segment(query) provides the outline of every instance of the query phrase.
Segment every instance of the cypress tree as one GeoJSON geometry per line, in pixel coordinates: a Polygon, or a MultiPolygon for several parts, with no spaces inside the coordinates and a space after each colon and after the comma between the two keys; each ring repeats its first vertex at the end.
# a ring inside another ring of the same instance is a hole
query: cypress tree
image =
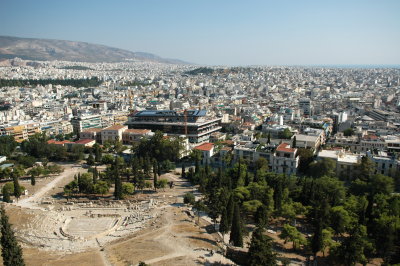
{"type": "Polygon", "coordinates": [[[115,186],[114,195],[115,199],[119,200],[123,198],[122,191],[122,184],[121,179],[119,173],[119,167],[116,162],[115,166],[114,175],[115,186]]]}
{"type": "Polygon", "coordinates": [[[243,239],[242,224],[239,207],[237,203],[234,203],[234,212],[231,229],[230,238],[230,242],[235,246],[239,247],[243,247],[243,239]]]}
{"type": "Polygon", "coordinates": [[[196,158],[195,163],[195,175],[198,175],[200,170],[199,160],[200,159],[196,158]]]}
{"type": "Polygon", "coordinates": [[[96,166],[93,170],[93,184],[96,184],[98,179],[98,171],[96,166]]]}
{"type": "Polygon", "coordinates": [[[269,215],[267,207],[264,204],[257,208],[255,215],[255,221],[258,227],[263,228],[267,225],[268,221],[268,217],[269,215]]]}
{"type": "Polygon", "coordinates": [[[158,176],[161,176],[162,172],[161,174],[161,166],[159,161],[157,161],[157,170],[158,176]]]}
{"type": "Polygon", "coordinates": [[[270,266],[277,265],[276,261],[277,257],[275,253],[273,252],[272,247],[272,243],[271,238],[265,235],[263,228],[257,227],[253,233],[248,254],[248,261],[247,265],[252,266],[270,266]]]}
{"type": "Polygon", "coordinates": [[[232,194],[229,198],[228,203],[226,210],[227,214],[227,222],[228,228],[230,228],[232,224],[233,215],[234,209],[234,201],[233,196],[232,194]]]}
{"type": "Polygon", "coordinates": [[[77,176],[78,188],[78,192],[81,193],[82,191],[82,187],[81,178],[80,171],[77,176]]]}
{"type": "Polygon", "coordinates": [[[226,208],[223,208],[220,224],[219,229],[219,233],[220,231],[223,235],[226,234],[229,230],[229,228],[227,210],[226,208]]]}
{"type": "Polygon", "coordinates": [[[20,198],[21,194],[21,190],[19,184],[18,179],[15,175],[13,179],[14,189],[14,195],[17,199],[18,200],[20,198]]]}
{"type": "Polygon", "coordinates": [[[186,163],[182,162],[182,168],[181,173],[182,171],[181,175],[184,180],[186,177],[185,168],[185,164],[186,163]]]}
{"type": "Polygon", "coordinates": [[[296,136],[294,136],[293,139],[292,148],[296,148],[296,136]]]}
{"type": "Polygon", "coordinates": [[[157,191],[158,182],[157,177],[157,163],[154,159],[153,166],[153,183],[155,191],[157,191]]]}
{"type": "Polygon", "coordinates": [[[22,255],[22,250],[17,241],[11,227],[9,223],[8,217],[5,212],[3,205],[0,210],[1,214],[1,244],[2,248],[1,248],[3,260],[3,264],[6,266],[24,266],[25,264],[22,255]]]}
{"type": "Polygon", "coordinates": [[[31,180],[31,185],[34,186],[35,186],[36,183],[35,176],[34,177],[32,174],[31,178],[30,182],[31,180]]]}

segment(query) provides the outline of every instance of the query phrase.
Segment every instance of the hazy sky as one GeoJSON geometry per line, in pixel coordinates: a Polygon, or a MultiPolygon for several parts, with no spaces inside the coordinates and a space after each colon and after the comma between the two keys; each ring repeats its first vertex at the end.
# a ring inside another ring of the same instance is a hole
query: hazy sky
{"type": "Polygon", "coordinates": [[[0,0],[0,35],[80,41],[107,45],[134,51],[150,52],[163,57],[180,59],[200,64],[217,65],[293,65],[332,64],[400,64],[400,0],[314,0],[276,0],[270,1],[236,0],[143,0],[139,1],[61,0],[0,0]]]}

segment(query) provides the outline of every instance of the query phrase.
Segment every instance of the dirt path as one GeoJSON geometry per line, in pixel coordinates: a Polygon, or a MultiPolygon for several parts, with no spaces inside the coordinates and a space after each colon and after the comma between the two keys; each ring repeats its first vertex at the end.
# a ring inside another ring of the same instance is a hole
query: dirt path
{"type": "Polygon", "coordinates": [[[220,250],[216,243],[220,237],[216,234],[207,233],[206,228],[211,224],[201,218],[200,222],[200,226],[196,224],[197,218],[189,217],[186,212],[187,206],[177,204],[173,204],[177,197],[181,197],[187,192],[193,189],[186,181],[175,175],[171,174],[161,176],[175,182],[175,187],[172,189],[167,189],[165,193],[171,203],[158,209],[159,215],[155,220],[154,224],[139,232],[130,238],[110,245],[106,248],[107,253],[111,263],[116,266],[123,265],[136,265],[141,261],[151,265],[195,265],[214,262],[222,262],[228,264],[232,262],[216,252],[220,250]],[[213,249],[214,255],[210,254],[213,249]]]}
{"type": "Polygon", "coordinates": [[[22,199],[15,203],[16,206],[33,209],[39,209],[43,210],[43,208],[37,206],[35,203],[40,201],[46,193],[50,191],[56,187],[58,183],[60,183],[63,179],[71,177],[79,172],[84,172],[84,168],[83,170],[79,165],[73,164],[65,164],[67,165],[63,165],[64,169],[62,173],[47,184],[30,196],[22,199]]]}

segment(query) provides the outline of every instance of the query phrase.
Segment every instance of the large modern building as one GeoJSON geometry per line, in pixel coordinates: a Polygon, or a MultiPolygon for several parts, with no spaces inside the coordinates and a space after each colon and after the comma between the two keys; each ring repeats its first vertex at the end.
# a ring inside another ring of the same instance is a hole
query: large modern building
{"type": "Polygon", "coordinates": [[[178,136],[185,135],[188,137],[190,143],[199,143],[208,142],[211,134],[220,130],[221,118],[211,118],[206,116],[206,110],[192,110],[179,113],[175,111],[167,110],[146,110],[134,113],[129,116],[127,124],[129,129],[149,129],[153,131],[161,131],[170,135],[174,135],[178,136]]]}
{"type": "Polygon", "coordinates": [[[86,129],[93,128],[101,128],[103,127],[101,115],[86,115],[88,116],[78,115],[80,116],[75,116],[71,119],[71,123],[73,127],[73,130],[75,134],[79,134],[81,132],[86,129]]]}

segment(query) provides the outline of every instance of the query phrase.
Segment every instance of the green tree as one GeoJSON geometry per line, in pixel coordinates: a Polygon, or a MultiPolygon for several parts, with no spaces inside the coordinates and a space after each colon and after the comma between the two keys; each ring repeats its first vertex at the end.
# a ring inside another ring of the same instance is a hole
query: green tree
{"type": "Polygon", "coordinates": [[[225,208],[223,208],[222,214],[219,227],[219,233],[220,231],[222,235],[224,235],[229,231],[229,227],[227,213],[227,209],[225,208]]]}
{"type": "Polygon", "coordinates": [[[234,246],[243,247],[243,235],[242,222],[242,218],[240,214],[240,210],[238,204],[236,203],[234,203],[234,208],[232,224],[231,228],[230,239],[230,244],[231,242],[234,246]]]}
{"type": "Polygon", "coordinates": [[[134,193],[135,189],[133,184],[132,183],[128,183],[124,182],[123,184],[122,182],[122,191],[123,195],[130,195],[134,193]]]}
{"type": "Polygon", "coordinates": [[[95,159],[92,153],[90,153],[87,159],[87,164],[91,166],[95,164],[95,159]]]}
{"type": "Polygon", "coordinates": [[[13,153],[15,149],[18,145],[13,136],[0,136],[0,156],[9,156],[13,153]]]}
{"type": "Polygon", "coordinates": [[[185,204],[189,204],[193,205],[195,202],[195,197],[193,193],[188,192],[186,193],[185,194],[183,199],[185,204]]]}
{"type": "Polygon", "coordinates": [[[154,189],[156,192],[158,187],[157,174],[157,161],[154,160],[153,163],[153,183],[154,189]]]}
{"type": "Polygon", "coordinates": [[[97,162],[101,162],[102,160],[102,153],[100,145],[96,143],[96,144],[93,145],[95,160],[97,162]]]}
{"type": "Polygon", "coordinates": [[[186,177],[185,166],[185,162],[182,162],[181,175],[181,176],[184,180],[186,177]]]}
{"type": "Polygon", "coordinates": [[[247,265],[252,266],[270,266],[277,265],[276,261],[277,257],[272,247],[272,239],[264,234],[264,229],[258,226],[253,233],[248,253],[248,260],[247,265]]]}
{"type": "Polygon", "coordinates": [[[34,186],[35,186],[36,182],[35,177],[33,176],[31,176],[30,181],[31,181],[31,185],[34,186]]]}
{"type": "Polygon", "coordinates": [[[3,202],[9,203],[11,201],[10,196],[10,191],[7,189],[4,190],[3,188],[3,202]]]}
{"type": "Polygon", "coordinates": [[[115,168],[114,171],[113,176],[114,174],[114,195],[115,199],[120,200],[123,198],[122,183],[119,170],[119,164],[117,158],[115,159],[114,168],[115,168]]]}
{"type": "Polygon", "coordinates": [[[350,128],[347,129],[343,131],[345,137],[346,136],[353,136],[354,134],[354,129],[350,128]]]}
{"type": "Polygon", "coordinates": [[[336,243],[334,242],[332,238],[333,236],[333,231],[331,228],[327,228],[322,230],[322,246],[321,250],[323,253],[324,258],[325,256],[325,251],[327,248],[331,249],[335,247],[336,247],[336,243]]]}
{"type": "Polygon", "coordinates": [[[94,193],[103,195],[107,193],[109,190],[109,186],[107,182],[105,181],[98,181],[94,186],[93,188],[94,192],[94,193]]]}
{"type": "Polygon", "coordinates": [[[298,245],[303,245],[306,243],[306,239],[304,237],[295,227],[288,224],[284,224],[283,228],[279,237],[285,241],[285,243],[289,241],[292,242],[293,242],[293,249],[296,250],[296,247],[300,246],[298,245]]]}
{"type": "Polygon", "coordinates": [[[331,208],[330,213],[330,224],[331,226],[334,230],[336,234],[344,234],[352,221],[351,217],[348,212],[349,211],[345,210],[343,206],[336,206],[331,208]]]}
{"type": "Polygon", "coordinates": [[[365,226],[361,225],[355,225],[351,232],[349,237],[344,240],[341,245],[332,250],[331,255],[336,261],[345,265],[354,265],[358,262],[364,265],[368,262],[366,255],[366,251],[372,249],[372,245],[367,238],[367,230],[365,226]]]}
{"type": "Polygon", "coordinates": [[[20,186],[18,181],[18,177],[16,176],[15,175],[13,179],[14,191],[14,196],[17,198],[17,202],[20,197],[22,193],[21,192],[20,186]]]}
{"type": "Polygon", "coordinates": [[[23,258],[22,250],[16,239],[13,231],[9,222],[8,217],[5,212],[3,205],[0,210],[1,214],[1,246],[3,261],[4,266],[24,266],[25,264],[23,258]]]}
{"type": "Polygon", "coordinates": [[[322,159],[322,160],[314,162],[309,165],[309,175],[315,178],[319,178],[323,176],[334,177],[335,177],[336,173],[336,163],[334,160],[327,158],[322,159]]]}
{"type": "Polygon", "coordinates": [[[168,181],[168,180],[163,178],[163,179],[158,180],[157,183],[157,187],[164,190],[167,185],[168,181]]]}
{"type": "Polygon", "coordinates": [[[299,148],[297,150],[297,153],[300,159],[299,160],[299,172],[306,174],[309,168],[309,165],[313,162],[314,158],[313,149],[299,148]]]}
{"type": "Polygon", "coordinates": [[[296,143],[297,145],[296,140],[296,136],[294,136],[292,142],[292,147],[295,148],[296,148],[296,143]]]}
{"type": "Polygon", "coordinates": [[[284,139],[290,139],[293,135],[293,133],[287,128],[286,128],[281,132],[279,132],[279,138],[284,139]]]}
{"type": "Polygon", "coordinates": [[[255,214],[255,221],[258,227],[263,228],[265,228],[266,227],[268,223],[268,219],[270,215],[270,212],[268,208],[263,204],[264,205],[259,206],[255,214]]]}
{"type": "Polygon", "coordinates": [[[360,163],[357,167],[358,173],[357,177],[362,181],[366,181],[365,182],[369,181],[372,176],[375,172],[375,165],[369,157],[365,156],[363,156],[360,163]]]}

